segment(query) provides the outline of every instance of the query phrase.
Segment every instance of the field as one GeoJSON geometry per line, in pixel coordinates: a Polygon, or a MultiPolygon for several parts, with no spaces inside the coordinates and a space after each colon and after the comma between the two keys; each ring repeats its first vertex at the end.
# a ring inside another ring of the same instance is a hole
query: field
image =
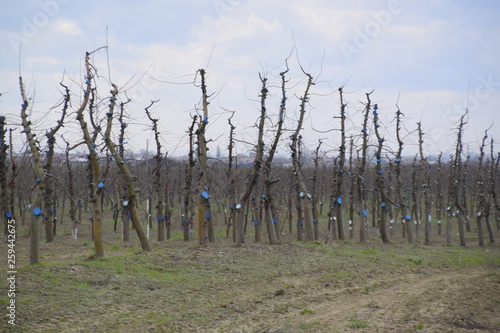
{"type": "MultiPolygon", "coordinates": [[[[152,241],[154,252],[144,254],[134,234],[130,243],[123,243],[119,235],[113,234],[108,223],[105,238],[105,258],[97,260],[92,259],[93,244],[84,232],[78,242],[71,241],[69,234],[58,236],[53,244],[41,243],[41,265],[28,265],[28,240],[22,228],[17,241],[17,326],[13,327],[2,320],[0,332],[276,332],[285,333],[308,332],[500,332],[500,250],[498,246],[477,247],[473,241],[474,233],[468,234],[470,247],[446,246],[436,234],[433,246],[409,245],[399,240],[384,245],[372,232],[369,244],[360,244],[356,241],[334,241],[298,242],[285,234],[282,245],[255,244],[250,236],[246,245],[236,247],[230,240],[220,237],[206,248],[180,240],[180,233],[176,231],[172,240],[161,242],[152,241]]],[[[4,313],[7,302],[6,294],[2,291],[1,300],[4,313]]],[[[1,244],[2,253],[6,253],[6,243],[1,244]]],[[[1,271],[6,271],[2,260],[1,271]]]]}

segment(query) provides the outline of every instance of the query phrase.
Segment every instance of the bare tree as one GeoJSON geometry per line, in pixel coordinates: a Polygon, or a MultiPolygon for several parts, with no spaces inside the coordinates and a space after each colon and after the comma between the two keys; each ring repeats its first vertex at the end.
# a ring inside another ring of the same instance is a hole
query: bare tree
{"type": "Polygon", "coordinates": [[[19,77],[19,82],[21,94],[23,102],[21,110],[21,116],[23,131],[26,135],[26,139],[29,145],[33,159],[33,168],[36,179],[31,205],[32,212],[30,226],[30,264],[37,264],[40,260],[39,251],[40,225],[39,221],[42,214],[43,194],[45,190],[46,178],[46,173],[43,169],[39,148],[35,139],[35,134],[32,132],[31,123],[28,119],[27,111],[29,104],[24,85],[21,77],[19,77]]]}
{"type": "Polygon", "coordinates": [[[318,206],[318,188],[317,190],[318,184],[318,175],[320,158],[319,154],[320,148],[322,144],[322,140],[319,140],[318,145],[315,150],[315,153],[313,161],[314,163],[314,167],[312,179],[312,204],[313,226],[313,239],[317,240],[319,239],[318,206]]]}
{"type": "Polygon", "coordinates": [[[442,175],[442,153],[440,153],[438,157],[437,164],[437,175],[435,183],[436,185],[436,193],[437,197],[436,208],[436,215],[438,226],[438,235],[442,235],[442,221],[444,206],[444,199],[442,191],[443,191],[442,186],[443,186],[442,175]]]}
{"type": "Polygon", "coordinates": [[[490,244],[494,244],[495,240],[493,226],[490,219],[490,215],[492,215],[490,211],[492,207],[494,209],[497,222],[497,229],[500,229],[500,207],[499,203],[497,199],[497,195],[496,178],[498,173],[500,161],[500,152],[495,159],[493,150],[494,146],[493,143],[495,142],[491,138],[490,153],[491,161],[490,165],[489,174],[489,191],[488,189],[489,197],[489,203],[491,208],[488,210],[488,214],[486,217],[486,223],[490,238],[490,244]]]}
{"type": "MultiPolygon", "coordinates": [[[[228,238],[232,225],[233,235],[233,241],[236,241],[235,236],[236,238],[235,229],[233,223],[236,202],[235,185],[235,179],[233,175],[233,159],[234,137],[234,133],[235,127],[232,123],[231,120],[234,115],[234,111],[228,121],[230,128],[229,136],[228,153],[228,160],[226,176],[226,180],[228,187],[226,198],[226,206],[229,210],[229,217],[225,213],[226,221],[226,238],[228,238]]],[[[226,212],[226,209],[223,210],[226,212]]]]}
{"type": "MultiPolygon", "coordinates": [[[[121,215],[122,227],[122,238],[123,242],[128,242],[130,239],[130,212],[128,204],[130,200],[129,200],[127,188],[125,184],[122,175],[119,174],[117,177],[118,199],[117,206],[119,203],[121,214],[117,211],[116,218],[121,215]]],[[[118,121],[120,125],[119,138],[118,153],[121,159],[125,161],[125,135],[126,129],[128,125],[125,120],[124,114],[125,112],[125,105],[129,103],[130,99],[126,101],[120,101],[120,112],[118,116],[118,121]]]]}
{"type": "Polygon", "coordinates": [[[376,103],[373,107],[373,117],[374,129],[377,140],[378,140],[377,151],[375,154],[376,159],[376,177],[377,191],[379,195],[380,207],[380,219],[379,228],[383,243],[389,243],[389,236],[387,230],[387,214],[389,199],[387,195],[386,190],[384,171],[382,168],[382,152],[384,140],[381,135],[379,129],[381,125],[379,123],[378,106],[376,103]]]}
{"type": "Polygon", "coordinates": [[[44,167],[45,171],[48,176],[46,182],[46,186],[44,194],[44,212],[43,216],[45,221],[45,226],[46,242],[52,242],[54,238],[57,222],[55,218],[53,219],[54,202],[55,198],[53,194],[54,188],[53,177],[51,173],[56,139],[56,133],[60,130],[63,125],[64,121],[70,101],[70,92],[67,86],[60,84],[65,90],[62,104],[62,112],[60,120],[58,120],[56,126],[51,128],[50,130],[46,132],[47,142],[47,146],[46,159],[44,167]]]}
{"type": "Polygon", "coordinates": [[[482,219],[484,215],[484,217],[489,218],[489,214],[490,208],[488,202],[488,193],[484,182],[483,171],[483,162],[485,154],[485,142],[488,137],[487,130],[486,130],[480,146],[480,154],[478,162],[478,168],[476,177],[477,211],[476,221],[477,223],[478,238],[479,246],[485,246],[484,235],[482,219]]]}
{"type": "Polygon", "coordinates": [[[265,104],[268,92],[266,84],[268,79],[259,75],[262,84],[260,96],[260,100],[261,104],[256,148],[256,154],[254,160],[253,166],[248,177],[248,181],[246,185],[246,189],[240,197],[239,203],[235,206],[236,210],[236,243],[240,245],[245,243],[245,215],[249,199],[254,187],[258,180],[262,168],[262,164],[264,145],[263,139],[265,119],[266,119],[266,104],[265,104]]]}
{"type": "Polygon", "coordinates": [[[469,175],[470,157],[470,153],[467,153],[465,160],[463,163],[461,175],[460,198],[464,214],[464,224],[467,232],[471,232],[471,227],[469,214],[470,212],[468,200],[470,183],[468,180],[470,179],[469,175]]]}
{"type": "Polygon", "coordinates": [[[84,98],[76,113],[83,134],[83,138],[89,152],[89,186],[91,195],[92,211],[93,234],[95,257],[99,258],[104,256],[104,250],[102,234],[102,188],[104,185],[101,178],[101,170],[96,149],[97,145],[95,141],[100,129],[94,122],[92,112],[92,108],[93,102],[89,104],[92,106],[89,109],[90,115],[90,119],[93,129],[93,134],[91,135],[87,122],[85,121],[83,113],[89,103],[92,92],[92,85],[93,75],[91,70],[90,55],[98,50],[91,52],[86,52],[85,59],[85,83],[84,98]]]}
{"type": "Polygon", "coordinates": [[[460,194],[462,193],[462,183],[463,179],[462,175],[463,169],[462,161],[463,145],[462,138],[465,124],[466,124],[465,118],[468,114],[468,110],[461,116],[458,128],[456,146],[454,158],[452,164],[452,172],[450,176],[450,186],[454,207],[458,221],[458,227],[460,239],[460,243],[462,246],[466,246],[465,229],[465,218],[466,212],[463,206],[463,201],[460,194]]]}
{"type": "Polygon", "coordinates": [[[173,190],[170,190],[170,184],[173,183],[170,179],[171,169],[169,161],[167,158],[167,154],[165,154],[165,158],[166,166],[164,191],[163,196],[164,194],[165,215],[163,218],[164,222],[166,225],[166,240],[170,240],[172,236],[172,205],[175,195],[173,190]]]}
{"type": "Polygon", "coordinates": [[[354,159],[354,139],[352,135],[350,139],[349,158],[349,175],[350,179],[349,194],[349,238],[353,240],[355,230],[354,225],[355,199],[356,185],[356,181],[354,176],[353,178],[354,166],[353,167],[354,159]]]}
{"type": "Polygon", "coordinates": [[[313,234],[311,200],[311,195],[308,193],[305,182],[303,178],[301,164],[300,166],[299,151],[298,153],[299,146],[298,142],[304,119],[306,110],[306,105],[309,100],[309,91],[312,85],[314,84],[312,75],[305,73],[308,79],[304,93],[300,100],[301,101],[299,113],[299,117],[295,131],[291,136],[291,141],[290,146],[292,158],[294,175],[297,183],[297,187],[300,198],[301,211],[303,212],[304,218],[305,240],[308,241],[313,240],[313,234]]]}
{"type": "Polygon", "coordinates": [[[77,219],[76,212],[75,194],[74,179],[74,174],[71,163],[69,153],[70,149],[68,141],[66,143],[66,148],[65,152],[66,160],[66,165],[68,176],[68,195],[70,203],[69,212],[69,216],[72,223],[72,237],[75,242],[78,238],[78,228],[79,220],[77,219]]]}
{"type": "Polygon", "coordinates": [[[263,205],[260,204],[265,197],[265,195],[263,195],[257,201],[257,197],[256,195],[252,195],[251,200],[252,210],[251,208],[251,212],[254,228],[255,226],[255,232],[254,239],[256,243],[261,242],[261,234],[262,216],[262,212],[259,208],[263,205]]]}
{"type": "MultiPolygon", "coordinates": [[[[347,117],[346,114],[346,105],[343,98],[343,86],[338,89],[340,97],[340,108],[341,140],[339,150],[339,155],[337,165],[335,181],[336,188],[335,188],[333,205],[332,209],[336,217],[336,221],[338,230],[338,238],[342,240],[345,239],[345,235],[343,217],[343,200],[345,200],[343,189],[343,182],[346,153],[346,131],[345,122],[347,117]]],[[[333,240],[335,237],[334,226],[333,224],[331,230],[333,240]]]]}
{"type": "Polygon", "coordinates": [[[200,119],[200,123],[196,132],[198,148],[199,172],[199,190],[200,188],[198,199],[198,239],[200,244],[206,245],[208,241],[213,242],[215,241],[211,213],[210,200],[210,196],[208,192],[207,181],[207,142],[205,137],[206,127],[208,123],[208,104],[209,104],[206,84],[205,73],[206,73],[204,69],[199,69],[198,71],[201,77],[202,101],[203,118],[200,119]]]}
{"type": "MultiPolygon", "coordinates": [[[[391,200],[391,205],[388,206],[387,211],[389,219],[389,236],[391,239],[394,238],[394,228],[395,224],[394,211],[396,203],[395,202],[391,200]]],[[[395,172],[394,171],[394,165],[392,161],[388,158],[388,167],[387,178],[386,176],[388,186],[386,188],[388,193],[392,193],[394,189],[394,180],[393,180],[395,172]]]]}
{"type": "Polygon", "coordinates": [[[184,241],[189,241],[190,237],[190,230],[192,226],[192,217],[190,213],[191,202],[192,192],[193,170],[195,165],[194,152],[194,128],[196,124],[197,120],[197,115],[194,115],[192,119],[192,125],[188,128],[189,138],[189,142],[188,163],[185,169],[185,184],[184,191],[183,210],[182,219],[183,233],[184,241]]]}
{"type": "Polygon", "coordinates": [[[142,249],[148,252],[152,250],[147,237],[143,229],[137,207],[137,192],[135,189],[134,182],[135,178],[131,173],[125,162],[117,152],[116,145],[111,138],[111,134],[113,114],[117,99],[118,91],[118,87],[112,83],[113,88],[111,91],[111,96],[109,105],[109,109],[107,113],[107,124],[104,136],[105,141],[109,151],[121,173],[124,177],[127,184],[127,188],[129,201],[127,206],[129,207],[132,222],[140,241],[142,249]]]}
{"type": "MultiPolygon", "coordinates": [[[[265,218],[270,244],[275,244],[279,242],[279,221],[273,206],[274,206],[274,198],[271,189],[272,185],[280,181],[280,178],[271,179],[271,174],[272,164],[283,130],[283,124],[285,116],[286,104],[287,97],[286,94],[286,74],[289,70],[287,65],[286,70],[280,73],[281,81],[281,100],[278,117],[279,117],[276,127],[276,132],[270,149],[264,164],[263,175],[264,179],[265,195],[264,207],[265,213],[265,218]]],[[[263,82],[263,86],[265,89],[265,82],[263,82]]]]}
{"type": "MultiPolygon", "coordinates": [[[[412,205],[412,216],[415,226],[415,237],[418,242],[420,235],[420,214],[419,207],[420,209],[419,200],[420,199],[419,192],[418,177],[417,158],[416,154],[412,162],[412,181],[411,192],[413,204],[412,205]]],[[[410,228],[410,226],[407,227],[410,228]]]]}
{"type": "Polygon", "coordinates": [[[445,235],[446,239],[446,244],[451,246],[452,242],[452,217],[455,215],[452,209],[453,195],[453,176],[454,168],[453,155],[451,155],[450,158],[448,178],[448,186],[446,202],[447,202],[446,215],[445,235]]]}
{"type": "Polygon", "coordinates": [[[360,233],[360,242],[365,243],[367,240],[367,221],[368,213],[366,201],[366,197],[364,181],[364,176],[366,169],[367,154],[368,140],[368,121],[369,113],[371,106],[370,93],[366,93],[367,101],[365,105],[364,112],[362,128],[362,137],[361,158],[358,163],[357,180],[357,192],[359,205],[358,212],[361,216],[360,233]]]}
{"type": "Polygon", "coordinates": [[[417,124],[418,128],[419,144],[420,166],[420,175],[421,191],[423,195],[424,199],[425,213],[425,244],[430,246],[431,242],[431,210],[430,187],[430,167],[423,153],[423,134],[421,124],[419,121],[417,124]]]}
{"type": "Polygon", "coordinates": [[[156,215],[158,226],[158,230],[157,241],[164,241],[165,237],[165,226],[166,218],[163,214],[163,189],[161,177],[162,173],[162,155],[161,148],[160,135],[158,129],[158,119],[152,117],[149,111],[149,109],[159,100],[151,101],[149,106],[145,108],[146,115],[153,124],[152,129],[155,137],[156,149],[156,155],[152,156],[155,161],[155,167],[152,171],[154,175],[153,187],[156,194],[156,215]]]}

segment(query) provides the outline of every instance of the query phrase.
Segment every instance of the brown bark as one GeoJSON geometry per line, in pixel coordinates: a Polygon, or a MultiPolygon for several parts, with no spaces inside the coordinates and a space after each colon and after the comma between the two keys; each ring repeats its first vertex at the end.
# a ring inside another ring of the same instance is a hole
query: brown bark
{"type": "Polygon", "coordinates": [[[425,242],[426,245],[431,245],[431,207],[430,190],[429,169],[430,167],[427,161],[424,157],[423,150],[423,134],[420,121],[418,124],[419,147],[420,163],[420,175],[421,193],[423,194],[425,211],[424,221],[425,242]]]}
{"type": "Polygon", "coordinates": [[[367,151],[368,143],[368,119],[369,113],[371,106],[370,93],[366,93],[367,101],[365,106],[363,119],[362,130],[362,138],[361,159],[358,163],[357,182],[357,193],[359,202],[359,206],[358,213],[360,215],[361,219],[359,235],[360,235],[360,242],[363,243],[367,241],[367,220],[368,212],[366,202],[366,198],[364,180],[364,174],[366,170],[367,151]]]}
{"type": "Polygon", "coordinates": [[[246,189],[241,196],[239,202],[236,206],[236,220],[235,224],[236,230],[236,243],[240,245],[245,243],[245,218],[248,201],[255,185],[256,185],[261,172],[264,144],[263,139],[264,127],[266,116],[266,109],[265,102],[268,91],[266,86],[267,78],[261,78],[262,83],[261,94],[261,111],[259,120],[257,142],[256,149],[256,153],[252,169],[248,178],[246,189]]]}
{"type": "Polygon", "coordinates": [[[189,144],[188,163],[185,170],[185,182],[184,195],[183,208],[182,221],[183,233],[184,241],[189,241],[190,237],[190,230],[192,227],[192,221],[190,217],[191,200],[192,184],[192,175],[193,169],[195,165],[193,145],[194,145],[194,127],[197,120],[196,114],[193,118],[192,123],[188,130],[189,130],[189,144]]]}
{"type": "MultiPolygon", "coordinates": [[[[287,69],[280,73],[281,81],[281,101],[278,118],[279,117],[273,142],[269,151],[265,162],[263,171],[265,191],[265,199],[264,203],[265,211],[265,218],[270,244],[275,244],[279,243],[279,224],[278,216],[273,216],[273,210],[272,210],[274,198],[271,188],[273,184],[277,183],[281,179],[271,179],[271,174],[272,164],[277,148],[280,139],[283,132],[283,124],[285,116],[284,116],[286,108],[286,78],[285,76],[288,71],[288,66],[287,69]]],[[[263,80],[263,88],[267,89],[265,86],[265,81],[263,80]]],[[[261,100],[265,102],[265,99],[261,100]]]]}
{"type": "Polygon", "coordinates": [[[153,124],[152,129],[155,137],[156,149],[157,149],[156,153],[153,157],[155,161],[155,167],[153,171],[154,177],[153,183],[154,191],[156,195],[156,217],[158,225],[158,230],[157,241],[165,241],[165,226],[166,218],[163,214],[163,193],[161,177],[162,165],[162,157],[160,137],[158,129],[158,119],[152,118],[149,110],[158,100],[155,101],[151,101],[151,103],[145,110],[147,116],[153,124]]]}
{"type": "Polygon", "coordinates": [[[460,196],[463,181],[462,174],[463,169],[462,160],[463,146],[462,137],[465,124],[466,124],[465,119],[469,111],[465,111],[467,112],[461,117],[458,129],[457,137],[457,141],[455,155],[453,165],[453,183],[452,187],[454,195],[454,204],[456,211],[458,219],[458,226],[461,246],[466,246],[465,229],[465,218],[466,210],[463,206],[463,202],[460,196]]]}
{"type": "Polygon", "coordinates": [[[375,155],[377,160],[376,167],[377,190],[379,195],[380,207],[380,212],[379,216],[380,218],[379,227],[381,238],[384,243],[389,243],[389,237],[387,229],[387,212],[389,203],[389,199],[387,195],[385,181],[384,171],[382,168],[382,152],[384,139],[381,135],[379,131],[379,126],[380,128],[378,113],[378,107],[376,103],[373,108],[373,117],[374,129],[376,137],[378,141],[377,151],[375,155]]]}
{"type": "Polygon", "coordinates": [[[235,179],[233,175],[233,157],[234,139],[233,139],[235,127],[231,122],[231,120],[234,115],[234,112],[228,120],[230,128],[229,138],[228,153],[228,168],[226,174],[226,180],[228,188],[226,199],[226,206],[229,211],[229,216],[226,215],[226,209],[224,209],[226,222],[226,238],[229,238],[230,231],[233,230],[233,241],[236,241],[235,237],[234,218],[236,201],[235,203],[236,196],[235,193],[235,179]]]}
{"type": "MultiPolygon", "coordinates": [[[[343,89],[341,86],[339,89],[340,101],[340,105],[341,139],[339,151],[339,155],[337,164],[336,175],[335,183],[336,187],[334,195],[333,209],[336,217],[336,221],[338,230],[338,237],[340,240],[344,240],[345,236],[343,216],[343,201],[345,201],[343,190],[343,183],[345,162],[346,152],[346,130],[345,126],[346,116],[346,104],[344,104],[343,93],[343,89]]],[[[334,232],[335,226],[332,225],[332,239],[334,239],[334,232]]]]}
{"type": "Polygon", "coordinates": [[[125,162],[119,154],[117,154],[116,144],[111,139],[111,133],[113,116],[114,106],[115,108],[118,92],[118,87],[114,84],[111,93],[109,108],[107,115],[107,124],[105,134],[104,136],[106,144],[112,156],[121,173],[124,177],[127,184],[127,189],[129,202],[127,206],[130,212],[132,222],[140,241],[143,250],[149,252],[151,251],[151,247],[142,226],[137,207],[137,191],[135,190],[134,181],[135,180],[125,162]]]}
{"type": "Polygon", "coordinates": [[[44,168],[47,175],[49,176],[46,180],[46,187],[44,193],[44,214],[46,241],[47,243],[52,242],[55,234],[56,219],[53,219],[53,210],[55,209],[54,200],[55,200],[54,191],[53,180],[51,176],[52,164],[56,139],[55,136],[63,125],[64,121],[70,101],[70,93],[68,88],[61,83],[61,86],[65,88],[62,112],[60,120],[58,120],[56,126],[52,128],[46,133],[47,141],[47,148],[46,159],[44,168]]]}
{"type": "Polygon", "coordinates": [[[31,213],[30,232],[30,264],[36,264],[40,262],[39,251],[40,227],[40,218],[42,214],[43,193],[44,193],[46,181],[46,174],[43,169],[40,153],[39,149],[35,140],[35,135],[32,131],[31,127],[31,123],[28,119],[27,111],[29,104],[28,99],[25,92],[25,88],[21,77],[19,77],[19,82],[21,95],[23,102],[21,110],[21,116],[23,131],[26,135],[26,139],[30,148],[33,159],[33,168],[36,176],[36,180],[33,197],[31,204],[32,214],[31,213]]]}
{"type": "Polygon", "coordinates": [[[201,77],[202,101],[203,118],[200,119],[200,123],[196,132],[198,147],[199,173],[198,219],[198,240],[201,245],[207,245],[207,242],[214,242],[215,238],[214,234],[210,203],[210,196],[208,191],[207,180],[207,143],[205,136],[206,131],[206,127],[208,123],[208,99],[205,74],[206,74],[205,69],[199,69],[198,71],[201,77]]]}
{"type": "Polygon", "coordinates": [[[318,207],[318,191],[317,186],[318,186],[317,182],[318,178],[319,162],[320,159],[319,154],[319,150],[321,146],[322,142],[320,139],[318,145],[315,151],[315,156],[313,161],[314,163],[314,167],[312,181],[312,203],[313,225],[313,239],[318,241],[319,237],[319,219],[317,205],[318,207]]]}
{"type": "Polygon", "coordinates": [[[91,123],[94,129],[94,139],[91,135],[87,124],[84,118],[83,113],[89,103],[91,96],[92,88],[91,84],[93,77],[91,72],[90,57],[91,53],[86,52],[85,59],[85,81],[84,99],[76,112],[85,143],[89,152],[89,161],[91,168],[91,179],[89,184],[90,188],[92,208],[92,212],[93,234],[95,257],[100,258],[104,256],[104,250],[102,234],[102,210],[101,189],[97,187],[101,180],[101,172],[96,149],[95,138],[100,129],[93,122],[92,107],[93,103],[90,103],[91,107],[89,109],[91,123]]]}
{"type": "Polygon", "coordinates": [[[477,176],[476,181],[476,192],[477,196],[476,201],[477,205],[476,224],[477,222],[478,240],[479,246],[485,246],[483,226],[482,220],[483,216],[487,219],[489,216],[488,191],[486,189],[485,184],[485,180],[483,176],[483,161],[485,154],[484,150],[487,137],[488,137],[486,130],[480,148],[480,154],[478,164],[477,176]]]}
{"type": "Polygon", "coordinates": [[[65,143],[67,144],[66,153],[65,151],[66,157],[66,166],[68,174],[68,195],[70,203],[69,211],[69,215],[72,225],[72,239],[77,242],[78,236],[78,226],[79,222],[76,216],[75,192],[74,183],[74,175],[69,156],[70,147],[69,149],[69,143],[65,143]]]}
{"type": "Polygon", "coordinates": [[[436,215],[438,226],[438,235],[442,235],[442,221],[444,210],[444,199],[442,191],[442,183],[443,185],[442,176],[442,152],[438,157],[437,167],[436,188],[437,196],[436,211],[436,215]]]}
{"type": "Polygon", "coordinates": [[[493,139],[491,139],[490,152],[491,162],[489,172],[489,188],[488,192],[489,206],[490,207],[488,211],[489,213],[486,218],[486,224],[488,231],[490,240],[490,244],[495,244],[495,234],[493,226],[491,222],[490,217],[492,215],[491,210],[494,210],[494,215],[497,221],[497,229],[500,229],[500,206],[497,199],[496,185],[496,181],[500,162],[500,152],[495,159],[493,150],[494,148],[493,142],[494,143],[493,139]]]}
{"type": "Polygon", "coordinates": [[[293,168],[294,174],[297,184],[297,189],[299,193],[301,209],[304,218],[303,223],[304,223],[305,239],[307,241],[313,240],[312,214],[311,203],[311,196],[308,192],[303,178],[299,155],[299,148],[300,132],[302,128],[306,110],[306,105],[309,100],[309,91],[313,83],[313,77],[309,74],[305,74],[308,78],[307,84],[303,95],[300,100],[301,100],[299,115],[296,128],[291,137],[290,147],[292,154],[293,168]]]}

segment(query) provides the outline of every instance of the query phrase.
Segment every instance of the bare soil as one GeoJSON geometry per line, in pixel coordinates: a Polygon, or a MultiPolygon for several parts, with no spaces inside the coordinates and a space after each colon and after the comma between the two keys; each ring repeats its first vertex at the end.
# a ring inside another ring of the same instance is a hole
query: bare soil
{"type": "MultiPolygon", "coordinates": [[[[500,250],[499,246],[475,247],[446,246],[437,242],[431,246],[409,245],[402,241],[384,245],[374,236],[368,244],[360,244],[354,241],[339,241],[302,243],[289,239],[276,246],[253,243],[250,238],[247,245],[235,246],[229,239],[221,239],[205,248],[176,239],[163,242],[152,241],[154,252],[144,253],[136,239],[124,244],[119,236],[109,232],[106,236],[105,258],[97,260],[92,259],[92,243],[88,238],[73,242],[69,235],[59,236],[54,243],[41,243],[42,264],[28,265],[28,238],[20,237],[17,242],[17,326],[8,325],[4,313],[0,327],[1,332],[263,332],[271,333],[330,332],[500,332],[500,250]]],[[[0,300],[6,314],[7,295],[3,291],[0,300]]],[[[6,244],[2,243],[1,254],[6,253],[6,244]]],[[[2,258],[1,269],[6,272],[5,262],[2,258]]]]}

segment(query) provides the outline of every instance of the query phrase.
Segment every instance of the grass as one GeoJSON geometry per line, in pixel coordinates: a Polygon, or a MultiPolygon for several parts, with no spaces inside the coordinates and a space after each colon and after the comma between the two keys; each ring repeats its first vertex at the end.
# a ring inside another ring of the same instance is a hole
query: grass
{"type": "Polygon", "coordinates": [[[54,281],[55,279],[55,275],[51,273],[44,273],[42,276],[42,280],[49,281],[54,281]]]}
{"type": "Polygon", "coordinates": [[[354,277],[357,275],[353,272],[349,271],[340,271],[342,272],[337,272],[336,271],[335,276],[337,279],[341,279],[354,277]]]}
{"type": "Polygon", "coordinates": [[[316,328],[321,325],[321,322],[317,321],[312,321],[314,322],[302,323],[299,325],[299,329],[301,330],[306,331],[316,328]]]}
{"type": "MultiPolygon", "coordinates": [[[[393,245],[389,244],[384,248],[359,248],[359,244],[348,241],[344,241],[340,247],[333,247],[327,244],[320,242],[313,242],[305,243],[303,246],[310,249],[323,252],[328,256],[332,258],[338,258],[342,257],[348,260],[369,264],[374,263],[384,267],[389,267],[392,269],[399,269],[404,268],[408,269],[421,268],[443,268],[447,267],[464,268],[472,267],[480,265],[500,265],[500,257],[495,252],[488,249],[480,248],[469,248],[458,246],[439,245],[423,247],[418,245],[398,244],[393,245]]],[[[374,246],[368,244],[364,247],[374,246]]],[[[342,278],[342,273],[337,277],[342,278]]]]}
{"type": "Polygon", "coordinates": [[[112,251],[114,252],[121,251],[120,247],[116,244],[113,244],[115,245],[105,247],[104,250],[107,251],[112,251]]]}
{"type": "MultiPolygon", "coordinates": [[[[123,323],[130,323],[141,331],[152,325],[162,325],[172,331],[214,331],[218,327],[232,328],[249,327],[245,331],[255,331],[264,324],[271,325],[286,318],[295,321],[286,323],[305,332],[333,332],[344,329],[346,324],[353,329],[363,329],[369,326],[378,326],[374,319],[348,309],[339,318],[346,318],[331,330],[332,320],[325,319],[321,304],[331,302],[346,293],[353,298],[379,292],[395,277],[394,281],[408,273],[427,272],[426,276],[455,269],[471,270],[484,269],[484,277],[497,277],[498,273],[490,272],[500,266],[500,257],[497,249],[468,248],[436,245],[432,246],[412,245],[399,243],[383,244],[374,237],[368,244],[359,244],[355,241],[309,242],[301,243],[289,240],[278,246],[263,244],[254,244],[251,233],[247,235],[247,245],[237,247],[223,238],[225,231],[219,231],[217,242],[203,249],[194,241],[183,243],[181,231],[172,231],[173,240],[157,243],[155,228],[151,234],[152,252],[146,253],[141,248],[135,232],[131,231],[131,242],[123,243],[119,234],[109,234],[105,239],[105,258],[89,260],[93,250],[93,244],[86,235],[76,242],[59,240],[50,244],[42,242],[40,252],[45,254],[41,264],[28,265],[27,247],[22,249],[25,239],[19,242],[20,249],[18,270],[24,284],[17,300],[22,307],[21,318],[26,313],[37,313],[43,331],[58,330],[50,326],[52,317],[61,323],[61,330],[73,331],[77,326],[93,332],[95,322],[99,321],[104,330],[111,332],[126,328],[123,323]],[[97,320],[95,314],[103,315],[97,320]]],[[[419,322],[411,322],[409,328],[424,329],[419,322]]],[[[112,231],[112,224],[105,228],[112,231]]],[[[426,322],[425,330],[431,329],[426,322]]]]}
{"type": "Polygon", "coordinates": [[[314,311],[310,309],[304,309],[298,312],[300,313],[298,314],[303,315],[309,315],[314,313],[314,311]]]}
{"type": "Polygon", "coordinates": [[[410,262],[411,262],[418,266],[421,265],[422,265],[423,259],[421,258],[410,258],[406,259],[410,262]]]}
{"type": "Polygon", "coordinates": [[[348,320],[350,324],[349,325],[350,328],[359,329],[368,327],[369,323],[369,320],[366,320],[359,318],[360,317],[356,314],[355,314],[348,319],[348,320]]]}

